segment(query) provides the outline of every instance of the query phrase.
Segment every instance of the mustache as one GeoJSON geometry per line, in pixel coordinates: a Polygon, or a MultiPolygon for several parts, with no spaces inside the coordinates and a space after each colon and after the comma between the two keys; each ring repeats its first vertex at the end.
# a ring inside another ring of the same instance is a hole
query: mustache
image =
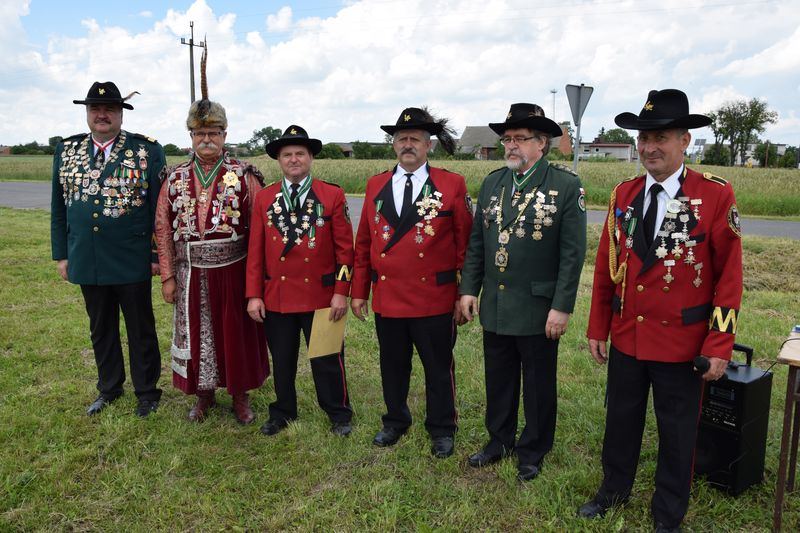
{"type": "Polygon", "coordinates": [[[416,148],[410,147],[409,148],[405,148],[401,151],[401,155],[403,155],[407,153],[409,153],[413,155],[417,155],[417,151],[416,148]]]}
{"type": "Polygon", "coordinates": [[[94,122],[96,124],[100,123],[111,124],[111,121],[107,119],[103,118],[97,118],[99,119],[95,119],[94,122]]]}
{"type": "Polygon", "coordinates": [[[198,149],[215,149],[213,150],[219,149],[219,146],[215,143],[210,141],[206,142],[205,141],[198,144],[198,149]]]}

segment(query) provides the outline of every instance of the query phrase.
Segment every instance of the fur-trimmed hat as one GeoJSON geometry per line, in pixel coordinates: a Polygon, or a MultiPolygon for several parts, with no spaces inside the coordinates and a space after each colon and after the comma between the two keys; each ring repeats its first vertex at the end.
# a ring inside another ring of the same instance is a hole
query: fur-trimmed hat
{"type": "Polygon", "coordinates": [[[226,113],[224,108],[221,104],[209,100],[206,73],[207,47],[204,43],[204,49],[202,54],[200,67],[201,73],[201,99],[193,102],[190,107],[186,123],[188,129],[192,130],[200,128],[210,128],[217,127],[226,130],[228,123],[226,113]]]}

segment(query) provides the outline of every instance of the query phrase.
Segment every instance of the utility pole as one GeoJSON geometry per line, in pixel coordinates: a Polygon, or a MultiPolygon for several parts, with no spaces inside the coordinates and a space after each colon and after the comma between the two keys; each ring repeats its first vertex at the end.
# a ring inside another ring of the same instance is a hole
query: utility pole
{"type": "Polygon", "coordinates": [[[553,110],[552,115],[551,117],[553,121],[556,121],[555,114],[555,96],[557,92],[558,91],[554,88],[549,91],[552,95],[552,104],[553,110]]]}
{"type": "Polygon", "coordinates": [[[181,44],[188,45],[189,47],[190,69],[190,87],[191,103],[195,102],[195,87],[194,70],[193,47],[204,47],[205,42],[200,42],[199,44],[195,44],[193,38],[193,21],[190,21],[190,37],[188,42],[183,38],[181,38],[181,44]]]}

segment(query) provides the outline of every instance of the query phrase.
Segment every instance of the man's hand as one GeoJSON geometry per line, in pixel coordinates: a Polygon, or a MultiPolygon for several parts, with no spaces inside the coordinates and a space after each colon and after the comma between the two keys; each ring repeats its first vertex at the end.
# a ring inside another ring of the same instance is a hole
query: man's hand
{"type": "Polygon", "coordinates": [[[334,294],[332,298],[330,303],[331,309],[329,315],[329,320],[334,322],[339,320],[346,315],[347,311],[347,297],[343,295],[339,294],[334,294]]]}
{"type": "Polygon", "coordinates": [[[604,340],[589,339],[589,349],[590,353],[595,360],[598,364],[602,364],[607,363],[608,357],[606,349],[606,341],[604,340]]]}
{"type": "Polygon", "coordinates": [[[462,316],[465,321],[472,321],[474,316],[477,316],[479,313],[479,304],[477,296],[466,295],[462,295],[460,299],[460,305],[462,316]]]}
{"type": "Polygon", "coordinates": [[[175,300],[175,296],[177,285],[175,278],[172,277],[167,280],[163,281],[161,287],[162,297],[166,303],[174,304],[175,300]]]}
{"type": "Polygon", "coordinates": [[[709,361],[709,368],[701,377],[706,381],[714,381],[720,379],[724,374],[727,367],[728,361],[720,358],[709,356],[705,356],[709,361]]]}
{"type": "Polygon", "coordinates": [[[457,326],[460,326],[466,323],[467,321],[463,314],[461,310],[460,300],[455,301],[453,317],[454,321],[457,326]]]}
{"type": "Polygon", "coordinates": [[[248,300],[247,311],[248,315],[255,321],[261,323],[264,321],[266,314],[266,309],[262,298],[251,298],[248,300]]]}
{"type": "Polygon", "coordinates": [[[159,263],[151,263],[151,274],[152,276],[156,276],[160,275],[160,267],[159,263]]]}
{"type": "Polygon", "coordinates": [[[553,340],[558,340],[561,336],[565,334],[570,316],[569,314],[552,308],[549,312],[545,328],[546,337],[553,340]]]}
{"type": "Polygon", "coordinates": [[[367,300],[355,298],[351,299],[350,307],[353,313],[359,320],[364,321],[368,314],[368,305],[367,300]]]}
{"type": "Polygon", "coordinates": [[[56,265],[58,274],[60,275],[63,280],[68,280],[67,268],[68,266],[68,259],[58,260],[56,265]]]}

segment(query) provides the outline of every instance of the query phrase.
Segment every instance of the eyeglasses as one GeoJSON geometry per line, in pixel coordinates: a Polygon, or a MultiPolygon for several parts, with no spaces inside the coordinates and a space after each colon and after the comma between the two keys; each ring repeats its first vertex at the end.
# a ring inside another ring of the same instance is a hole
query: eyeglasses
{"type": "Polygon", "coordinates": [[[508,146],[513,142],[514,144],[519,145],[525,142],[535,138],[535,136],[524,137],[518,136],[513,137],[500,137],[500,141],[504,146],[508,146]]]}
{"type": "Polygon", "coordinates": [[[212,139],[220,137],[226,132],[223,131],[193,131],[190,133],[192,137],[201,139],[207,137],[212,139]]]}

